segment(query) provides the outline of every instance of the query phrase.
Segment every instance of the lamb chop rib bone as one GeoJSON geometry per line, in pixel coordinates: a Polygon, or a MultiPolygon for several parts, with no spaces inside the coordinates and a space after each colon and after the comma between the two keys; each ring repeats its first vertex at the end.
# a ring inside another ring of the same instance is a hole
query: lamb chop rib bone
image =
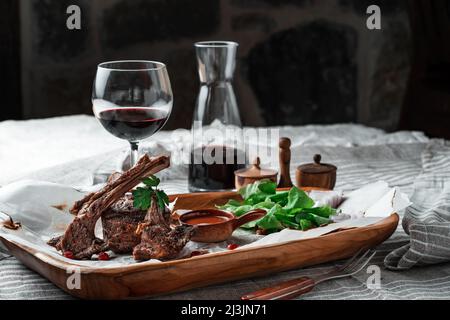
{"type": "Polygon", "coordinates": [[[77,202],[70,212],[76,212],[77,215],[67,229],[64,234],[56,245],[57,249],[63,251],[70,251],[76,259],[90,258],[93,254],[106,250],[106,244],[95,236],[95,225],[102,214],[108,208],[127,192],[140,183],[142,179],[169,167],[170,163],[169,157],[163,156],[152,158],[145,155],[138,162],[134,167],[124,173],[117,179],[110,182],[98,192],[89,194],[83,199],[77,202]]]}

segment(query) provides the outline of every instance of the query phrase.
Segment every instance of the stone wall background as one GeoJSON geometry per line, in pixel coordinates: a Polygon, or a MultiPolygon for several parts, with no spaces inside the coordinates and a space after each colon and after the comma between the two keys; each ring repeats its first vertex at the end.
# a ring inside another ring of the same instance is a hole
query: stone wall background
{"type": "Polygon", "coordinates": [[[234,85],[244,125],[264,125],[356,122],[393,131],[397,126],[410,66],[411,39],[406,0],[126,0],[21,0],[22,82],[23,118],[34,118],[83,113],[91,114],[91,88],[97,64],[105,60],[134,59],[160,60],[167,64],[175,96],[173,113],[166,128],[189,127],[198,89],[198,80],[193,43],[202,40],[232,40],[240,43],[234,85]],[[82,31],[70,31],[65,28],[66,17],[65,10],[69,4],[78,4],[82,9],[82,31]],[[372,4],[380,5],[382,12],[382,31],[371,31],[366,28],[366,8],[372,4]]]}

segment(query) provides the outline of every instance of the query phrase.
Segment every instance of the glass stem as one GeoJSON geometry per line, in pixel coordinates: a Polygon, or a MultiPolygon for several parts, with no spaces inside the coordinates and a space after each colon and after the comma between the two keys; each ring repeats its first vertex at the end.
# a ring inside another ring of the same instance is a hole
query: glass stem
{"type": "Polygon", "coordinates": [[[130,154],[130,168],[134,166],[137,162],[139,157],[138,153],[139,143],[137,142],[130,142],[131,149],[130,154]]]}

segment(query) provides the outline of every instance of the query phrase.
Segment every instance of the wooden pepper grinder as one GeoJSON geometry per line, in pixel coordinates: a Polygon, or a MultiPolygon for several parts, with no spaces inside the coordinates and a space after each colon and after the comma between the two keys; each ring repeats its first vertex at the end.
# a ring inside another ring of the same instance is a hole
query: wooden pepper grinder
{"type": "Polygon", "coordinates": [[[291,141],[288,137],[284,137],[279,139],[279,156],[280,174],[280,178],[278,188],[289,188],[293,186],[290,175],[290,169],[291,153],[290,149],[291,145],[291,141]]]}

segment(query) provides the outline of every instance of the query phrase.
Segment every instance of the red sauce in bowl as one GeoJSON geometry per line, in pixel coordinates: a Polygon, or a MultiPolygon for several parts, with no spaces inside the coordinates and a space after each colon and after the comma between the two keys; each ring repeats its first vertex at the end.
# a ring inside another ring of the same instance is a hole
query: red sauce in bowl
{"type": "Polygon", "coordinates": [[[228,217],[222,216],[207,215],[205,216],[200,216],[189,218],[183,221],[185,223],[191,225],[199,225],[216,224],[224,222],[230,219],[226,218],[228,217]]]}

